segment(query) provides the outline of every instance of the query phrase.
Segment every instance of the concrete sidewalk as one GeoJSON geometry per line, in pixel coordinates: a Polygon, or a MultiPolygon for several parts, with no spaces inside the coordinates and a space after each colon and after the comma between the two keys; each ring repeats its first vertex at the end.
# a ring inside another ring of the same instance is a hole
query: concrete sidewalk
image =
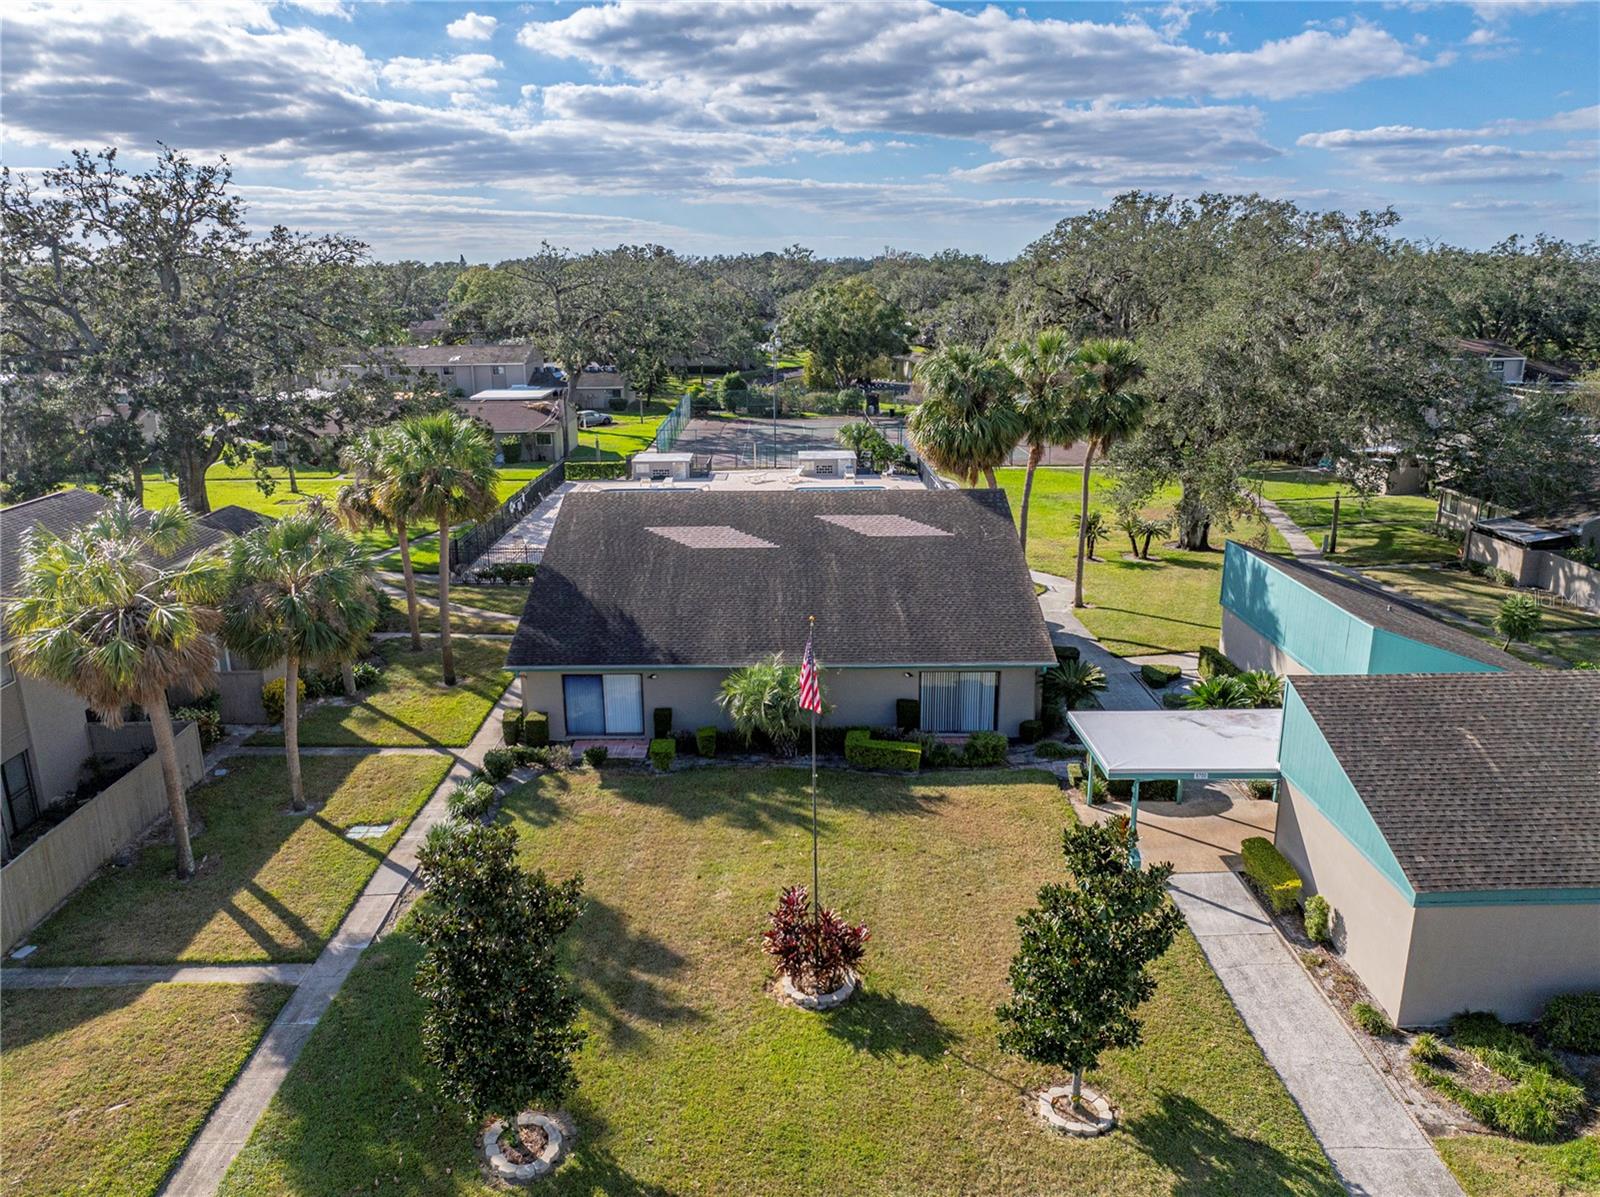
{"type": "Polygon", "coordinates": [[[172,964],[45,967],[41,968],[9,967],[0,972],[0,987],[22,989],[71,988],[93,988],[164,983],[263,984],[299,985],[313,965],[304,963],[259,965],[184,965],[172,964]]]}
{"type": "Polygon", "coordinates": [[[388,919],[399,899],[411,883],[419,850],[429,831],[448,817],[447,798],[456,785],[480,765],[487,750],[501,745],[501,712],[517,701],[515,683],[507,687],[467,748],[460,750],[447,776],[380,865],[329,944],[310,968],[235,1080],[196,1137],[161,1191],[167,1197],[212,1197],[228,1169],[352,969],[388,919]]]}
{"type": "Polygon", "coordinates": [[[1107,687],[1098,696],[1102,708],[1109,710],[1146,710],[1160,707],[1160,703],[1137,677],[1137,667],[1105,650],[1078,618],[1072,605],[1075,583],[1070,579],[1035,570],[1031,572],[1032,581],[1047,588],[1039,597],[1040,607],[1054,645],[1078,647],[1081,660],[1099,666],[1106,676],[1107,687]]]}
{"type": "Polygon", "coordinates": [[[1311,981],[1235,873],[1215,872],[1176,874],[1169,885],[1174,898],[1247,1027],[1286,1086],[1349,1192],[1365,1197],[1462,1197],[1462,1191],[1425,1135],[1337,1013],[1311,981]]]}

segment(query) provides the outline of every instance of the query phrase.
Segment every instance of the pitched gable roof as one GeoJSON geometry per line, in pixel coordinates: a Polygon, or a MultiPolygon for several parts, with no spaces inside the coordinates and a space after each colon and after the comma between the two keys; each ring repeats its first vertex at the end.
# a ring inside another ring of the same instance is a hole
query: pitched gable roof
{"type": "Polygon", "coordinates": [[[1389,845],[1417,893],[1431,892],[1600,887],[1600,672],[1567,670],[1503,673],[1294,677],[1291,683],[1389,845]]]}
{"type": "Polygon", "coordinates": [[[1232,542],[1256,559],[1273,567],[1368,625],[1502,670],[1525,671],[1533,667],[1508,653],[1434,617],[1424,607],[1328,567],[1266,552],[1238,542],[1232,542]]]}
{"type": "Polygon", "coordinates": [[[576,492],[565,498],[509,653],[508,668],[699,666],[742,666],[777,651],[797,662],[803,649],[808,615],[816,616],[816,653],[824,665],[1051,665],[1055,658],[1003,493],[996,491],[799,491],[780,493],[610,491],[576,492]]]}
{"type": "Polygon", "coordinates": [[[258,527],[276,522],[273,518],[262,513],[237,505],[226,505],[215,509],[198,519],[199,524],[238,536],[242,535],[258,527]]]}

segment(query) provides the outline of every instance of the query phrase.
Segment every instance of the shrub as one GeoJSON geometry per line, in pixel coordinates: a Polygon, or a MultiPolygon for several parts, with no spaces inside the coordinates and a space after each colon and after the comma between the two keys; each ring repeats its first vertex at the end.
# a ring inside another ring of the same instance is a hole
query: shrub
{"type": "Polygon", "coordinates": [[[1080,659],[1080,649],[1076,646],[1055,646],[1054,651],[1058,664],[1063,664],[1069,661],[1076,661],[1080,659]]]}
{"type": "Polygon", "coordinates": [[[873,739],[870,732],[865,729],[851,729],[845,736],[845,756],[849,763],[860,768],[910,772],[918,770],[922,755],[922,747],[915,743],[873,739]]]}
{"type": "Polygon", "coordinates": [[[1006,736],[996,732],[975,732],[969,736],[963,749],[963,760],[968,767],[997,767],[1006,764],[1008,743],[1006,736]]]}
{"type": "Polygon", "coordinates": [[[694,737],[695,749],[701,757],[714,758],[717,754],[717,729],[713,726],[705,726],[696,730],[694,737]]]}
{"type": "Polygon", "coordinates": [[[196,725],[202,749],[208,749],[223,740],[226,734],[219,710],[214,706],[189,705],[171,710],[171,719],[175,722],[192,722],[196,725]]]}
{"type": "Polygon", "coordinates": [[[1264,837],[1254,836],[1245,839],[1241,846],[1241,855],[1245,874],[1262,892],[1275,912],[1282,913],[1292,910],[1299,904],[1302,884],[1300,878],[1288,860],[1264,837]]]}
{"type": "Polygon", "coordinates": [[[728,673],[716,699],[748,746],[759,736],[769,742],[778,756],[793,756],[806,720],[800,705],[799,666],[784,665],[781,653],[728,673]]]}
{"type": "Polygon", "coordinates": [[[1448,1056],[1443,1043],[1436,1035],[1424,1031],[1414,1038],[1408,1049],[1412,1059],[1428,1065],[1436,1065],[1447,1060],[1448,1056]]]}
{"type": "Polygon", "coordinates": [[[1190,709],[1202,710],[1221,709],[1241,709],[1253,706],[1250,693],[1242,679],[1238,676],[1218,675],[1197,682],[1185,698],[1185,706],[1190,709]]]}
{"type": "Polygon", "coordinates": [[[1219,650],[1208,645],[1202,645],[1198,652],[1198,673],[1202,679],[1220,676],[1236,676],[1240,671],[1236,665],[1219,650]]]}
{"type": "Polygon", "coordinates": [[[817,994],[831,992],[845,983],[847,973],[859,965],[871,932],[863,925],[851,925],[832,909],[822,909],[814,919],[810,907],[809,890],[804,886],[793,886],[782,891],[767,928],[762,934],[763,950],[776,958],[780,970],[802,993],[817,994]]]}
{"type": "Polygon", "coordinates": [[[1082,763],[1074,762],[1068,766],[1067,775],[1069,784],[1072,788],[1081,789],[1084,781],[1084,769],[1082,763]]]}
{"type": "Polygon", "coordinates": [[[1151,801],[1175,801],[1178,796],[1179,781],[1171,779],[1153,779],[1141,781],[1139,792],[1142,800],[1151,801]]]}
{"type": "Polygon", "coordinates": [[[491,780],[498,782],[508,776],[516,766],[516,756],[510,749],[496,748],[485,753],[482,770],[491,780]]]}
{"type": "Polygon", "coordinates": [[[1067,746],[1056,740],[1041,740],[1035,746],[1034,750],[1036,758],[1044,760],[1061,760],[1066,759],[1073,754],[1067,746]]]}
{"type": "Polygon", "coordinates": [[[1243,672],[1236,678],[1243,688],[1252,708],[1281,708],[1283,704],[1284,678],[1265,670],[1243,672]]]}
{"type": "Polygon", "coordinates": [[[519,562],[497,562],[480,567],[472,571],[472,576],[476,582],[512,584],[531,580],[537,572],[539,566],[535,563],[519,562]]]}
{"type": "Polygon", "coordinates": [[[607,746],[601,745],[592,745],[583,749],[583,759],[590,767],[598,769],[605,764],[609,757],[609,750],[607,746]]]}
{"type": "Polygon", "coordinates": [[[628,463],[624,461],[578,461],[568,460],[565,464],[565,478],[570,481],[591,480],[610,480],[626,478],[628,470],[628,463]]]}
{"type": "Polygon", "coordinates": [[[913,698],[901,698],[896,700],[895,706],[896,718],[896,727],[906,731],[914,731],[920,728],[920,700],[913,698]]]}
{"type": "Polygon", "coordinates": [[[504,745],[513,746],[519,744],[524,716],[522,710],[510,709],[503,712],[502,721],[502,732],[504,745]]]}
{"type": "Polygon", "coordinates": [[[1487,563],[1476,559],[1469,559],[1465,564],[1468,572],[1474,576],[1483,577],[1489,572],[1489,567],[1487,563]]]}
{"type": "Polygon", "coordinates": [[[304,688],[305,696],[312,699],[332,696],[343,693],[342,676],[336,668],[334,671],[310,670],[301,673],[300,680],[304,688]]]}
{"type": "Polygon", "coordinates": [[[1579,992],[1559,995],[1551,999],[1542,1013],[1539,1024],[1542,1034],[1552,1046],[1564,1050],[1588,1054],[1600,1054],[1600,992],[1579,992]]]}
{"type": "Polygon", "coordinates": [[[585,1035],[576,1025],[580,1003],[571,981],[560,973],[559,940],[580,914],[581,881],[549,882],[542,872],[526,872],[518,859],[516,831],[508,825],[446,824],[430,833],[419,855],[419,871],[428,891],[412,917],[414,932],[425,949],[413,985],[425,1004],[420,1035],[424,1057],[437,1071],[442,1091],[477,1119],[492,1114],[509,1119],[530,1106],[557,1107],[575,1084],[574,1059],[585,1035]]]}
{"type": "Polygon", "coordinates": [[[1271,800],[1274,795],[1274,782],[1266,779],[1251,779],[1246,784],[1251,797],[1258,800],[1271,800]]]}
{"type": "Polygon", "coordinates": [[[1488,572],[1491,579],[1500,586],[1509,588],[1518,586],[1516,576],[1504,569],[1496,567],[1491,567],[1488,572]]]}
{"type": "Polygon", "coordinates": [[[446,800],[451,817],[464,821],[481,820],[492,807],[495,796],[495,787],[488,779],[480,775],[474,775],[458,783],[446,800]]]}
{"type": "Polygon", "coordinates": [[[1078,659],[1062,661],[1055,667],[1045,671],[1043,677],[1043,698],[1046,705],[1061,703],[1070,711],[1083,704],[1096,692],[1104,689],[1106,685],[1105,673],[1097,666],[1078,659]]]}
{"type": "Polygon", "coordinates": [[[1352,1022],[1367,1035],[1374,1037],[1385,1037],[1394,1034],[1394,1028],[1384,1013],[1374,1005],[1363,1001],[1358,1001],[1351,1006],[1350,1013],[1352,1022]]]}
{"type": "Polygon", "coordinates": [[[1584,1109],[1584,1092],[1553,1056],[1537,1048],[1528,1036],[1504,1025],[1493,1013],[1466,1012],[1453,1017],[1449,1029],[1457,1047],[1467,1052],[1513,1086],[1479,1093],[1455,1078],[1419,1062],[1412,1066],[1418,1079],[1440,1091],[1489,1128],[1524,1140],[1547,1141],[1557,1138],[1584,1109]]]}
{"type": "Polygon", "coordinates": [[[1020,722],[1018,727],[1019,739],[1026,744],[1032,744],[1038,741],[1043,735],[1043,726],[1041,720],[1029,719],[1020,722]]]}
{"type": "Polygon", "coordinates": [[[1182,671],[1178,666],[1162,664],[1145,664],[1140,666],[1141,677],[1146,684],[1153,689],[1160,689],[1165,687],[1180,678],[1182,671]]]}
{"type": "Polygon", "coordinates": [[[1512,595],[1503,601],[1494,620],[1494,628],[1503,638],[1503,648],[1508,648],[1512,641],[1528,642],[1539,630],[1542,622],[1542,612],[1536,600],[1526,595],[1512,595]]]}
{"type": "Polygon", "coordinates": [[[357,690],[369,690],[378,683],[382,675],[382,669],[380,665],[369,661],[359,661],[353,667],[352,671],[357,690]]]}
{"type": "Polygon", "coordinates": [[[1188,697],[1186,693],[1170,691],[1161,695],[1162,705],[1165,709],[1188,709],[1188,697]]]}
{"type": "Polygon", "coordinates": [[[526,711],[521,726],[521,743],[530,746],[542,746],[549,744],[549,719],[546,713],[538,711],[526,711]]]}
{"type": "Polygon", "coordinates": [[[654,738],[658,739],[672,737],[672,711],[670,707],[656,707],[652,711],[653,720],[654,738]]]}
{"type": "MultiPolygon", "coordinates": [[[[278,678],[264,684],[262,688],[262,700],[269,723],[282,723],[284,714],[286,683],[284,678],[278,678]]],[[[297,679],[297,698],[302,704],[306,697],[306,687],[303,679],[297,679]]]]}
{"type": "Polygon", "coordinates": [[[1308,937],[1314,942],[1321,944],[1331,944],[1333,911],[1326,898],[1320,894],[1314,894],[1306,901],[1304,913],[1305,930],[1308,937]]]}
{"type": "Polygon", "coordinates": [[[571,768],[573,761],[571,746],[564,744],[552,744],[544,748],[545,762],[551,770],[562,770],[571,768]]]}
{"type": "Polygon", "coordinates": [[[657,738],[651,740],[648,749],[648,757],[651,763],[659,770],[663,772],[671,769],[676,756],[676,744],[671,738],[657,738]]]}

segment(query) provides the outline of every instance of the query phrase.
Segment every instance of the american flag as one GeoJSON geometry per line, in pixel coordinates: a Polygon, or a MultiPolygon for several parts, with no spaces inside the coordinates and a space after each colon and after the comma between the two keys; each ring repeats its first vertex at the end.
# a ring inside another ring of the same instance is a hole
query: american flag
{"type": "Polygon", "coordinates": [[[820,694],[817,665],[814,657],[811,633],[809,631],[800,672],[800,708],[819,714],[823,711],[820,694]]]}

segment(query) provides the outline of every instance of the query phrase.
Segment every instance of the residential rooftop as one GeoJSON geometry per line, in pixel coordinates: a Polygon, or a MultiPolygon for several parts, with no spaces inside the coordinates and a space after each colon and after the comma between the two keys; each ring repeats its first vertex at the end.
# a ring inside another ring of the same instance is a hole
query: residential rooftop
{"type": "Polygon", "coordinates": [[[1499,669],[1517,671],[1532,669],[1527,663],[1465,631],[1439,620],[1424,607],[1324,565],[1263,551],[1239,542],[1233,542],[1242,550],[1283,573],[1366,624],[1499,669]]]}
{"type": "Polygon", "coordinates": [[[777,493],[742,491],[575,491],[564,500],[509,653],[508,668],[742,666],[778,651],[797,663],[804,648],[808,615],[816,618],[815,652],[824,665],[993,667],[1054,664],[1054,655],[1003,492],[914,490],[838,491],[819,489],[777,493]]]}
{"type": "Polygon", "coordinates": [[[1290,681],[1417,892],[1600,888],[1600,672],[1574,670],[1489,673],[1293,677],[1290,681]]]}

